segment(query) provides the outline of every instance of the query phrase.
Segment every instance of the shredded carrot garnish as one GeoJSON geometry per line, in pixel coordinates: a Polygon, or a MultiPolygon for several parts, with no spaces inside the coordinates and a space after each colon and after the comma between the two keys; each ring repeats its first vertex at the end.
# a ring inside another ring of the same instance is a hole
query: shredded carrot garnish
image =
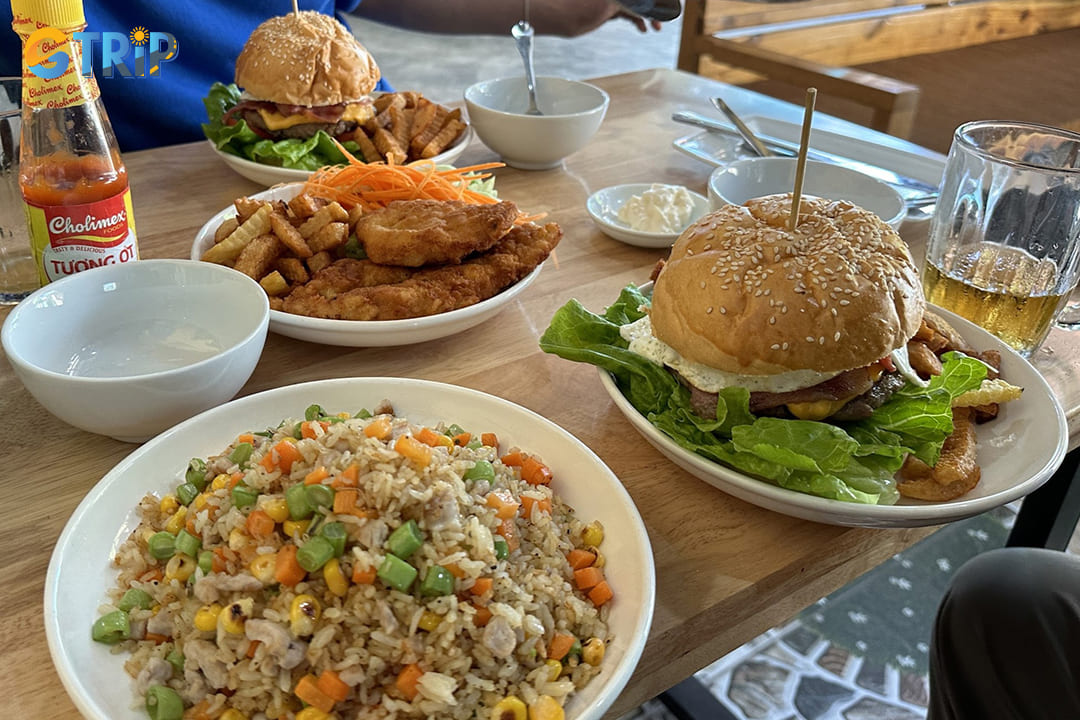
{"type": "MultiPolygon", "coordinates": [[[[433,200],[458,200],[473,204],[492,204],[499,201],[489,196],[467,188],[471,181],[489,178],[492,174],[486,171],[505,166],[498,161],[459,168],[439,168],[431,161],[419,161],[406,165],[397,165],[382,163],[365,163],[350,154],[338,145],[350,164],[343,166],[329,166],[316,171],[305,183],[303,192],[338,202],[344,206],[359,206],[365,210],[379,209],[396,200],[428,199],[433,200]]],[[[521,223],[539,219],[540,215],[533,216],[521,214],[516,222],[521,223]]]]}

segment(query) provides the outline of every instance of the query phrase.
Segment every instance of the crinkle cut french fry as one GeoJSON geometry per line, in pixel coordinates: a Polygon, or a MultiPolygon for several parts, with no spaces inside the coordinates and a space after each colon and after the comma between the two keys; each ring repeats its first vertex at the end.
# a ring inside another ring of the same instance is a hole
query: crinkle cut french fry
{"type": "Polygon", "coordinates": [[[313,274],[333,263],[333,259],[328,251],[322,251],[317,253],[307,260],[308,271],[313,274]]]}
{"type": "Polygon", "coordinates": [[[954,398],[952,402],[952,407],[973,407],[1008,402],[1020,398],[1024,389],[1013,385],[1000,378],[992,380],[984,380],[978,388],[968,391],[954,398]]]}
{"type": "Polygon", "coordinates": [[[414,154],[419,154],[423,149],[435,136],[442,128],[448,118],[449,113],[446,108],[440,105],[436,105],[434,115],[431,119],[418,134],[413,137],[411,142],[410,147],[414,154]]]}
{"type": "Polygon", "coordinates": [[[392,134],[387,130],[382,127],[375,129],[373,139],[376,147],[382,155],[386,157],[387,162],[393,164],[402,164],[407,158],[407,152],[398,143],[392,134]]]}
{"type": "Polygon", "coordinates": [[[300,258],[306,258],[312,256],[312,250],[307,246],[305,238],[289,221],[286,217],[278,213],[271,213],[269,220],[274,233],[290,252],[300,258]]]}
{"type": "Polygon", "coordinates": [[[241,224],[251,217],[261,206],[267,204],[265,201],[256,200],[247,196],[234,199],[234,206],[237,212],[238,218],[241,224]]]}
{"type": "Polygon", "coordinates": [[[276,260],[276,268],[290,283],[297,284],[302,284],[306,283],[310,280],[310,276],[302,261],[294,257],[283,257],[276,260]]]}
{"type": "Polygon", "coordinates": [[[355,136],[354,140],[359,145],[364,162],[373,163],[383,161],[382,157],[370,138],[363,132],[358,132],[355,136]]]}
{"type": "Polygon", "coordinates": [[[305,220],[315,214],[326,202],[306,193],[300,193],[295,196],[289,201],[288,206],[293,216],[302,220],[305,220]]]}
{"type": "Polygon", "coordinates": [[[264,276],[271,268],[276,258],[280,255],[283,248],[278,238],[274,234],[268,233],[256,237],[243,248],[234,265],[234,269],[256,280],[264,276]]]}
{"type": "Polygon", "coordinates": [[[444,151],[461,133],[465,127],[464,123],[457,119],[449,121],[429,143],[425,146],[421,152],[421,158],[428,158],[433,157],[444,151]]]}
{"type": "Polygon", "coordinates": [[[326,250],[332,250],[342,245],[344,245],[348,238],[349,232],[348,226],[343,222],[331,222],[326,225],[308,239],[308,244],[313,252],[320,252],[326,250]]]}
{"type": "Polygon", "coordinates": [[[348,220],[348,213],[340,204],[335,201],[321,208],[310,218],[303,223],[299,229],[299,233],[305,241],[331,222],[343,222],[348,220]]]}
{"type": "Polygon", "coordinates": [[[288,283],[285,279],[279,272],[275,270],[259,280],[259,283],[267,294],[272,297],[281,295],[285,293],[290,289],[288,283]]]}
{"type": "Polygon", "coordinates": [[[270,217],[272,213],[270,205],[263,204],[229,236],[206,251],[201,259],[205,261],[220,264],[228,264],[235,260],[246,245],[255,238],[270,231],[270,217]]]}
{"type": "Polygon", "coordinates": [[[237,217],[234,216],[227,219],[216,229],[214,240],[215,244],[220,242],[237,229],[240,223],[237,217]]]}

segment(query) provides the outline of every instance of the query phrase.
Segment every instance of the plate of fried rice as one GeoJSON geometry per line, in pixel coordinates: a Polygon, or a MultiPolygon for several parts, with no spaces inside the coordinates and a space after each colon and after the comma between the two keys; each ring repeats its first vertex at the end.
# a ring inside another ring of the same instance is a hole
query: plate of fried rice
{"type": "Polygon", "coordinates": [[[625,686],[643,650],[653,613],[655,577],[651,548],[641,517],[618,479],[595,454],[568,432],[522,406],[471,389],[407,378],[354,378],[293,385],[235,400],[174,427],[136,450],[103,478],[76,509],[55,546],[45,585],[45,624],[51,653],[62,682],[83,715],[100,720],[210,718],[219,720],[369,718],[600,718],[625,686]]]}

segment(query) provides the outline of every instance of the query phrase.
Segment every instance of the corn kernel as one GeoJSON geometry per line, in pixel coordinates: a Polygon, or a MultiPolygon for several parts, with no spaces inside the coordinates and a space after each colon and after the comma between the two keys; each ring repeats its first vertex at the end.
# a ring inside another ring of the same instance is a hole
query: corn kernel
{"type": "Polygon", "coordinates": [[[348,587],[348,581],[342,572],[338,558],[332,558],[326,562],[323,568],[323,573],[327,586],[331,593],[338,597],[342,597],[346,594],[348,587]]]}
{"type": "Polygon", "coordinates": [[[208,504],[208,497],[206,493],[199,493],[192,502],[192,506],[196,513],[206,508],[208,504]]]}
{"type": "Polygon", "coordinates": [[[592,566],[599,569],[604,567],[606,564],[606,558],[597,547],[589,546],[586,549],[595,555],[595,559],[592,566]]]}
{"type": "Polygon", "coordinates": [[[187,512],[187,508],[181,505],[174,514],[169,518],[164,527],[166,531],[174,535],[184,528],[187,512]]]}
{"type": "Polygon", "coordinates": [[[175,495],[167,494],[161,498],[159,505],[160,512],[164,515],[170,515],[178,509],[180,505],[179,501],[175,495]]]}
{"type": "Polygon", "coordinates": [[[527,720],[527,712],[525,704],[520,699],[512,695],[505,698],[495,705],[492,711],[491,720],[527,720]]]}
{"type": "Polygon", "coordinates": [[[328,720],[333,716],[313,706],[309,706],[299,711],[295,716],[295,720],[328,720]]]}
{"type": "Polygon", "coordinates": [[[529,720],[564,720],[564,710],[557,700],[551,696],[545,695],[541,695],[538,699],[529,706],[528,716],[529,720]]]}
{"type": "Polygon", "coordinates": [[[296,445],[299,441],[297,439],[291,436],[286,436],[283,440],[288,443],[296,445]]]}
{"type": "Polygon", "coordinates": [[[244,633],[244,624],[252,612],[254,600],[250,598],[243,598],[226,605],[220,612],[217,620],[218,624],[222,629],[231,634],[238,635],[244,633]]]}
{"type": "Polygon", "coordinates": [[[185,554],[179,553],[170,558],[166,565],[164,577],[166,581],[177,580],[181,582],[186,582],[193,573],[197,567],[195,559],[185,554]]]}
{"type": "Polygon", "coordinates": [[[289,512],[287,503],[284,498],[276,498],[265,500],[261,505],[261,509],[268,514],[275,523],[282,523],[289,519],[289,512]]]}
{"type": "Polygon", "coordinates": [[[598,521],[593,521],[584,528],[582,536],[583,543],[588,546],[600,546],[604,537],[604,532],[602,524],[598,521]]]}
{"type": "Polygon", "coordinates": [[[197,630],[202,631],[212,631],[216,629],[217,619],[220,614],[222,609],[218,603],[205,605],[196,612],[194,619],[194,625],[197,630]]]}
{"type": "Polygon", "coordinates": [[[216,476],[211,483],[211,489],[215,491],[227,488],[230,480],[230,476],[223,473],[216,476]]]}
{"type": "Polygon", "coordinates": [[[250,538],[245,531],[239,528],[235,528],[229,533],[228,540],[228,545],[231,550],[238,551],[245,547],[250,542],[250,538]]]}
{"type": "Polygon", "coordinates": [[[310,635],[314,632],[315,624],[321,615],[321,604],[317,598],[307,594],[296,595],[292,601],[289,614],[290,628],[294,636],[299,637],[310,635]]]}
{"type": "Polygon", "coordinates": [[[233,708],[230,708],[225,710],[222,714],[218,716],[218,720],[248,720],[247,716],[243,713],[233,708]]]}
{"type": "Polygon", "coordinates": [[[562,673],[563,667],[562,663],[560,661],[552,659],[545,660],[545,665],[548,670],[548,680],[552,682],[556,681],[562,673]]]}
{"type": "Polygon", "coordinates": [[[586,663],[594,667],[600,665],[603,659],[605,652],[605,644],[600,638],[591,638],[582,648],[582,660],[586,663]]]}
{"type": "Polygon", "coordinates": [[[441,623],[443,618],[437,614],[429,611],[424,611],[421,616],[418,622],[418,627],[423,630],[430,632],[435,630],[441,623]]]}
{"type": "Polygon", "coordinates": [[[301,520],[297,521],[293,520],[288,520],[283,523],[283,530],[286,536],[295,539],[299,538],[306,533],[311,521],[309,520],[301,520]]]}
{"type": "Polygon", "coordinates": [[[275,582],[276,559],[276,553],[266,553],[255,557],[249,565],[249,569],[254,577],[264,585],[268,585],[275,582]]]}

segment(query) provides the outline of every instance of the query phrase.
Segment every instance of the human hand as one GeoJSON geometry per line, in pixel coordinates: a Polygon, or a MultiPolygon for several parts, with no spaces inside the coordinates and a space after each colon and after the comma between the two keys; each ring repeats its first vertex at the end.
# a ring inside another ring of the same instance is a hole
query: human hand
{"type": "Polygon", "coordinates": [[[653,19],[647,19],[634,13],[620,9],[611,17],[625,19],[633,23],[641,33],[648,32],[649,28],[655,31],[659,31],[663,25],[660,21],[653,19]]]}

